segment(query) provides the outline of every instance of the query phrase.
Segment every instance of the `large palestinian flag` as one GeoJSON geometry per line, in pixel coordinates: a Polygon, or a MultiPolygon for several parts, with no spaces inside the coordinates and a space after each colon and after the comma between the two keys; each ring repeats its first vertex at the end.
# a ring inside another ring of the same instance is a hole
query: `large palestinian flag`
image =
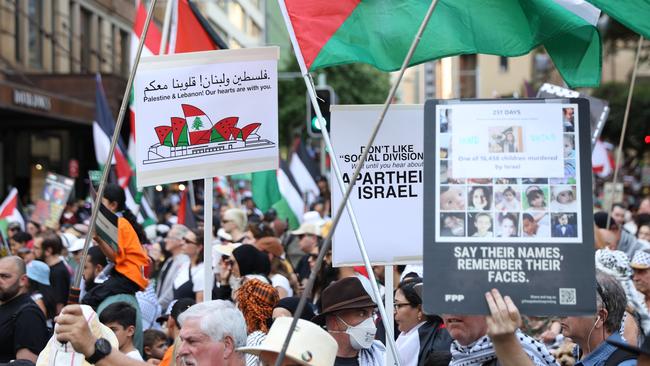
{"type": "MultiPolygon", "coordinates": [[[[571,86],[598,86],[601,75],[601,42],[596,26],[600,10],[583,0],[439,0],[410,65],[454,55],[479,53],[512,57],[526,54],[539,46],[544,46],[564,80],[571,86]]],[[[431,2],[420,0],[341,0],[328,2],[319,0],[281,0],[280,4],[295,48],[297,44],[304,60],[304,72],[335,65],[359,62],[370,64],[381,70],[392,71],[399,69],[431,2]]]]}

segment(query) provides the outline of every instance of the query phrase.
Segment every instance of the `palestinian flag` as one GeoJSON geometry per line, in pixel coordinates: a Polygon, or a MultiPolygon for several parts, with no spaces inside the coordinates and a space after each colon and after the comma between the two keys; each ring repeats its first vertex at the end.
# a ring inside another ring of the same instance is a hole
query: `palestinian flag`
{"type": "Polygon", "coordinates": [[[20,209],[19,201],[18,192],[16,188],[12,188],[7,196],[0,206],[0,233],[3,237],[7,237],[7,225],[13,222],[17,222],[21,225],[21,229],[25,231],[25,221],[20,209]]]}
{"type": "Polygon", "coordinates": [[[650,23],[648,20],[648,15],[650,15],[650,2],[647,0],[621,0],[617,1],[607,0],[587,0],[623,25],[650,40],[650,23]]]}
{"type": "Polygon", "coordinates": [[[320,191],[316,183],[316,179],[320,172],[318,164],[314,158],[310,156],[303,141],[300,139],[295,139],[294,147],[289,165],[289,169],[297,184],[297,186],[302,193],[309,195],[308,200],[312,200],[320,195],[320,191]]]}
{"type": "Polygon", "coordinates": [[[276,210],[279,218],[287,220],[291,229],[296,229],[299,225],[299,217],[293,210],[289,202],[280,191],[278,175],[278,171],[271,170],[252,173],[251,189],[254,201],[256,205],[262,212],[266,212],[271,207],[276,210]]]}
{"type": "MultiPolygon", "coordinates": [[[[96,78],[96,92],[95,119],[93,122],[93,138],[95,149],[95,153],[98,164],[102,170],[110,149],[110,142],[115,130],[115,124],[102,84],[101,76],[97,73],[96,78]]],[[[118,182],[121,187],[127,187],[130,179],[133,174],[133,171],[129,162],[124,154],[126,147],[120,138],[115,148],[112,162],[115,166],[118,182]]]]}
{"type": "Polygon", "coordinates": [[[192,210],[189,197],[189,184],[188,187],[181,193],[181,197],[177,214],[178,223],[186,226],[191,229],[195,229],[198,227],[197,223],[196,218],[192,210]]]}
{"type": "MultiPolygon", "coordinates": [[[[183,111],[185,124],[189,126],[189,137],[191,145],[202,144],[206,144],[210,142],[212,123],[206,113],[194,106],[187,104],[182,104],[181,106],[183,111]]],[[[172,118],[172,127],[174,130],[174,118],[172,118]]]]}
{"type": "Polygon", "coordinates": [[[277,177],[279,189],[282,196],[285,200],[298,220],[301,221],[306,208],[304,199],[299,187],[294,176],[292,175],[286,160],[280,160],[280,168],[277,173],[277,177]]]}
{"type": "Polygon", "coordinates": [[[195,5],[187,0],[177,0],[175,9],[172,15],[168,53],[180,53],[224,49],[228,48],[226,44],[216,33],[211,27],[208,21],[203,17],[198,9],[195,5]]]}
{"type": "MultiPolygon", "coordinates": [[[[584,0],[439,0],[410,65],[455,55],[480,53],[512,57],[523,55],[540,46],[544,46],[564,80],[571,86],[598,86],[601,75],[601,46],[596,24],[600,11],[584,0]]],[[[414,0],[342,0],[331,2],[316,0],[281,0],[280,4],[297,54],[302,56],[304,63],[300,62],[303,73],[328,66],[359,62],[370,64],[383,71],[394,71],[400,68],[415,35],[430,5],[430,1],[414,0]]],[[[622,1],[601,0],[613,4],[622,1]]]]}

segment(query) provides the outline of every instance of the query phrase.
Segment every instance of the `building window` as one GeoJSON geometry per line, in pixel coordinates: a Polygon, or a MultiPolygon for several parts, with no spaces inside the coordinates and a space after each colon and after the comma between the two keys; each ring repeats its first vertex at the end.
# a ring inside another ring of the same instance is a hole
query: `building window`
{"type": "Polygon", "coordinates": [[[460,58],[459,82],[460,86],[460,98],[475,98],[477,95],[477,55],[473,54],[471,55],[461,55],[460,58]]]}
{"type": "Polygon", "coordinates": [[[245,14],[243,9],[240,4],[236,3],[231,3],[229,15],[229,20],[239,31],[246,32],[247,25],[245,19],[245,14]]]}
{"type": "Polygon", "coordinates": [[[123,77],[128,77],[130,69],[130,36],[127,32],[120,30],[120,37],[121,59],[121,65],[120,72],[123,77]]]}
{"type": "Polygon", "coordinates": [[[499,67],[500,65],[500,71],[503,72],[507,72],[508,70],[508,57],[500,56],[499,67]]]}
{"type": "Polygon", "coordinates": [[[23,47],[21,39],[21,28],[22,18],[24,15],[21,10],[19,6],[19,2],[15,2],[14,5],[15,6],[14,13],[14,26],[15,48],[15,59],[17,63],[22,63],[23,59],[22,54],[23,47]]]}
{"type": "Polygon", "coordinates": [[[250,25],[248,28],[248,35],[253,38],[255,39],[259,39],[261,35],[262,32],[260,27],[251,19],[253,18],[249,18],[250,25]]]}
{"type": "Polygon", "coordinates": [[[43,21],[43,4],[41,0],[29,0],[28,5],[28,15],[29,21],[28,34],[29,56],[29,67],[40,69],[43,65],[43,41],[41,32],[43,21]]]}
{"type": "Polygon", "coordinates": [[[90,71],[91,55],[91,34],[92,36],[91,28],[92,14],[85,8],[80,8],[81,20],[80,18],[81,28],[80,36],[81,44],[81,71],[82,73],[90,71]]]}

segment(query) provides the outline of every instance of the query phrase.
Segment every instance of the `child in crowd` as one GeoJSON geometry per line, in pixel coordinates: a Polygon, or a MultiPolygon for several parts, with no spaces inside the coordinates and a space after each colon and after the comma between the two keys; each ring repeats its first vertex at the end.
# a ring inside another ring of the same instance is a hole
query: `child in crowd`
{"type": "Polygon", "coordinates": [[[162,360],[166,351],[169,346],[167,336],[161,331],[154,329],[148,329],[143,332],[143,350],[145,360],[153,359],[162,360]]]}
{"type": "Polygon", "coordinates": [[[94,238],[103,253],[115,265],[110,270],[110,278],[87,292],[83,298],[82,303],[88,305],[96,309],[103,300],[110,296],[120,294],[134,294],[145,289],[148,284],[148,280],[145,276],[144,271],[145,267],[149,266],[149,259],[141,243],[146,237],[142,228],[137,222],[136,218],[126,207],[126,196],[124,191],[119,185],[111,183],[106,185],[102,201],[104,206],[117,215],[117,248],[113,247],[96,234],[94,238]]]}
{"type": "Polygon", "coordinates": [[[106,307],[99,316],[99,321],[112,330],[118,339],[119,347],[119,351],[123,353],[128,357],[137,360],[144,361],[138,350],[134,347],[133,340],[135,331],[136,319],[136,310],[130,304],[123,302],[117,302],[106,307]]]}

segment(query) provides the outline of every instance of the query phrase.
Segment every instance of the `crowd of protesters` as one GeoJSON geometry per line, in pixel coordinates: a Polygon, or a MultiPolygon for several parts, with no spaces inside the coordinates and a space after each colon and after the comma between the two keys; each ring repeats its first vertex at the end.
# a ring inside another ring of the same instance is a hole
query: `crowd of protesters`
{"type": "MultiPolygon", "coordinates": [[[[45,228],[34,222],[8,224],[10,253],[0,259],[0,364],[31,365],[79,365],[84,362],[101,365],[215,365],[250,366],[274,364],[299,303],[331,225],[329,217],[329,191],[325,191],[306,210],[300,226],[294,230],[272,210],[262,213],[247,194],[237,204],[221,203],[215,209],[214,243],[206,243],[200,215],[195,228],[182,225],[174,214],[180,200],[172,195],[165,198],[168,211],[160,212],[160,223],[144,228],[126,206],[125,192],[118,185],[108,184],[101,202],[118,217],[117,249],[97,234],[89,232],[84,216],[77,210],[66,210],[60,229],[45,228]],[[81,273],[79,305],[67,305],[75,273],[81,273]],[[93,240],[82,268],[80,260],[88,234],[93,240]],[[215,285],[206,289],[205,271],[212,273],[215,285]],[[212,245],[211,258],[204,257],[204,245],[212,245]],[[209,291],[213,300],[204,302],[204,292],[209,291]]],[[[612,205],[611,211],[594,214],[597,313],[586,317],[541,318],[521,316],[510,298],[493,289],[484,296],[491,315],[425,314],[422,305],[422,265],[396,266],[394,274],[383,273],[384,267],[375,268],[380,292],[394,291],[395,341],[402,366],[464,365],[643,365],[650,343],[646,335],[650,327],[650,198],[646,198],[632,211],[622,203],[612,205]],[[395,289],[383,288],[384,278],[393,275],[395,289]]],[[[385,365],[387,350],[383,323],[376,312],[377,302],[364,267],[333,267],[329,251],[320,267],[286,354],[284,365],[385,365]]]]}

